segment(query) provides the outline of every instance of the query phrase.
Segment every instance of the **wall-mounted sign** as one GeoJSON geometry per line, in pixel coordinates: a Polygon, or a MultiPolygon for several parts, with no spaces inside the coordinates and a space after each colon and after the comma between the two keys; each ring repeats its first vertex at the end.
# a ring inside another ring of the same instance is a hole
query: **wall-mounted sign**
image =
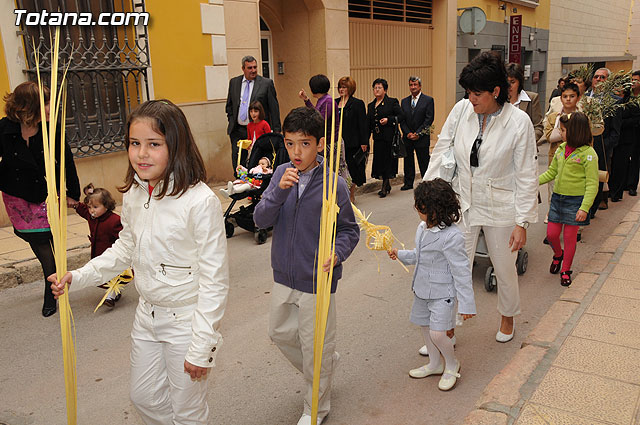
{"type": "Polygon", "coordinates": [[[477,34],[481,32],[485,27],[487,22],[486,14],[481,8],[477,7],[473,7],[469,8],[464,8],[461,17],[460,15],[459,25],[462,32],[466,34],[477,34]]]}
{"type": "Polygon", "coordinates": [[[509,36],[509,62],[521,64],[521,50],[522,28],[522,15],[513,15],[510,17],[509,36]]]}

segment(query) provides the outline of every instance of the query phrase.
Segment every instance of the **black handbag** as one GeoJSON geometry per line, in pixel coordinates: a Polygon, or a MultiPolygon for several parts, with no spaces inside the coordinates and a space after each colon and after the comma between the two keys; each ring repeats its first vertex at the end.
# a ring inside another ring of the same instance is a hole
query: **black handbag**
{"type": "Polygon", "coordinates": [[[367,161],[368,152],[366,152],[361,149],[357,149],[355,153],[352,158],[358,166],[360,166],[367,161]]]}
{"type": "Polygon", "coordinates": [[[406,152],[406,148],[399,129],[397,118],[395,118],[395,130],[394,135],[392,141],[391,149],[393,158],[397,159],[406,157],[407,153],[406,152]]]}

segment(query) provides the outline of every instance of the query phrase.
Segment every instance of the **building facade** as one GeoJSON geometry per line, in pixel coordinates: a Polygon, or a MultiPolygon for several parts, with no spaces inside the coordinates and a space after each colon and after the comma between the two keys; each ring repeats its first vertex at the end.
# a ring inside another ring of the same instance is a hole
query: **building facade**
{"type": "MultiPolygon", "coordinates": [[[[322,72],[335,80],[345,75],[352,75],[358,83],[357,96],[368,102],[372,99],[371,82],[379,76],[389,80],[391,96],[402,97],[408,93],[407,82],[409,75],[417,74],[422,77],[424,90],[435,98],[438,106],[435,126],[441,126],[455,100],[455,81],[451,77],[456,71],[456,0],[401,0],[390,2],[358,0],[187,0],[180,2],[125,0],[78,2],[70,0],[15,0],[0,3],[0,92],[7,93],[22,82],[32,78],[35,64],[30,40],[35,40],[36,49],[47,49],[48,37],[41,27],[16,27],[14,8],[23,8],[32,11],[53,7],[72,12],[109,12],[147,11],[150,17],[148,26],[93,27],[65,30],[77,56],[69,56],[75,83],[70,82],[70,103],[66,125],[82,185],[89,183],[109,189],[115,196],[120,196],[116,188],[122,181],[129,162],[123,148],[124,125],[129,112],[144,100],[167,98],[181,107],[187,117],[212,181],[224,181],[232,176],[230,143],[226,134],[227,120],[225,109],[229,78],[241,74],[241,57],[251,55],[258,59],[261,74],[274,79],[283,119],[289,110],[302,104],[297,95],[300,89],[308,89],[308,78],[322,72]]],[[[4,209],[0,207],[0,225],[9,225],[4,209]]]]}
{"type": "MultiPolygon", "coordinates": [[[[477,33],[465,33],[460,25],[461,16],[458,17],[458,37],[456,61],[457,65],[457,76],[468,62],[481,52],[491,50],[499,54],[504,58],[505,62],[509,62],[509,28],[511,16],[522,16],[522,29],[520,33],[521,43],[521,63],[525,69],[525,80],[524,89],[543,94],[541,101],[543,100],[546,87],[547,62],[549,46],[549,4],[551,0],[521,0],[509,2],[486,0],[458,0],[458,10],[460,14],[473,7],[481,8],[486,18],[485,28],[477,33]]],[[[461,86],[456,85],[456,99],[461,99],[464,95],[464,91],[461,86]]],[[[544,101],[541,106],[545,107],[544,101]]]]}

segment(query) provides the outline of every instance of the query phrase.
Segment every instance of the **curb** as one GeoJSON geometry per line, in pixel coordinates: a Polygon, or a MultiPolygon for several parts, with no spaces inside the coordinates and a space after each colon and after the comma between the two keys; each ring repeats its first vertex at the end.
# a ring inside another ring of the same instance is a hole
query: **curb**
{"type": "MultiPolygon", "coordinates": [[[[43,278],[41,265],[37,259],[34,257],[29,259],[12,263],[8,263],[0,266],[0,291],[6,289],[18,286],[22,284],[34,282],[43,278]]],[[[87,263],[90,259],[90,244],[85,244],[79,247],[67,250],[67,266],[69,270],[75,269],[87,263]]],[[[356,188],[355,195],[361,195],[378,191],[381,183],[374,180],[356,188]]],[[[395,178],[389,180],[392,186],[400,185],[404,183],[404,176],[400,174],[395,178]]],[[[210,185],[216,194],[219,185],[214,186],[210,185]]],[[[417,172],[416,179],[421,179],[421,175],[417,172]]]]}
{"type": "Polygon", "coordinates": [[[638,201],[625,216],[589,261],[586,269],[578,274],[571,285],[551,307],[522,343],[521,349],[502,370],[490,382],[485,388],[481,396],[476,402],[475,407],[465,418],[464,425],[491,424],[510,425],[517,420],[526,401],[531,397],[550,367],[565,339],[575,326],[613,270],[626,248],[633,243],[632,239],[640,226],[640,201],[638,201]]]}

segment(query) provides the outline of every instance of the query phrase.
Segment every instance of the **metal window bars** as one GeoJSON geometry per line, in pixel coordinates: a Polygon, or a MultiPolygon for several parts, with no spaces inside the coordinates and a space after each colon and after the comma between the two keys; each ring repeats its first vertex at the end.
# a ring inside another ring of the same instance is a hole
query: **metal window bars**
{"type": "MultiPolygon", "coordinates": [[[[146,26],[131,20],[127,26],[104,26],[94,25],[86,26],[68,25],[61,27],[60,62],[59,72],[69,62],[67,117],[65,124],[68,142],[76,158],[92,156],[124,150],[125,129],[127,116],[137,105],[149,98],[147,71],[149,64],[148,36],[146,26]]],[[[17,0],[17,7],[37,14],[41,11],[69,13],[91,13],[95,21],[100,13],[129,12],[145,12],[144,0],[17,0]]],[[[24,71],[31,80],[36,80],[34,42],[40,58],[40,68],[44,81],[48,81],[51,70],[51,46],[48,26],[27,26],[23,18],[22,31],[27,67],[24,71]]]]}

